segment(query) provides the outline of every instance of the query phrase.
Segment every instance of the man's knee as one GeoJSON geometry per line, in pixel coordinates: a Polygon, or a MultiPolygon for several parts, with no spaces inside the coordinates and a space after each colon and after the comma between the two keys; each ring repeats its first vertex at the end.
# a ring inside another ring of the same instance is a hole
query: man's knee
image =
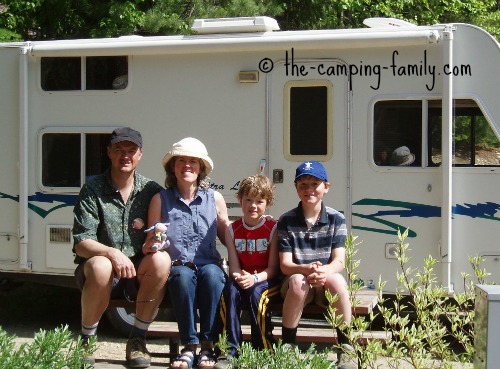
{"type": "Polygon", "coordinates": [[[108,258],[100,256],[94,256],[86,261],[81,267],[81,272],[83,272],[83,282],[90,280],[95,281],[101,283],[107,283],[110,279],[113,272],[113,267],[111,262],[108,258]]]}
{"type": "Polygon", "coordinates": [[[171,263],[169,255],[165,252],[160,252],[148,255],[143,258],[140,262],[137,268],[138,272],[138,276],[145,275],[162,279],[169,275],[171,267],[171,263]]]}

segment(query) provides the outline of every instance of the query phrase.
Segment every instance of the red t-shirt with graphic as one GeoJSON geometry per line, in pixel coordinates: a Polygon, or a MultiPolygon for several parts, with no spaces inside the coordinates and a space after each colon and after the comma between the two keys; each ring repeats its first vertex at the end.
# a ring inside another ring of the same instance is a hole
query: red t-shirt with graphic
{"type": "Polygon", "coordinates": [[[241,269],[250,273],[261,272],[267,268],[268,264],[270,243],[276,228],[277,221],[264,217],[260,223],[254,227],[250,227],[245,224],[241,218],[230,225],[230,234],[234,242],[240,263],[241,269]]]}

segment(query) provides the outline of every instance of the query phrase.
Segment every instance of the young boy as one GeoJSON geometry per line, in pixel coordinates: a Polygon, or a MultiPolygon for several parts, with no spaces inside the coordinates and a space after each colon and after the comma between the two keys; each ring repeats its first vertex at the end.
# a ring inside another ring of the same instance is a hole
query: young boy
{"type": "Polygon", "coordinates": [[[256,175],[245,178],[240,184],[237,196],[243,212],[243,217],[231,224],[226,231],[226,240],[228,252],[229,268],[229,280],[225,287],[221,304],[221,316],[227,335],[227,341],[229,348],[226,358],[219,358],[215,368],[222,369],[228,366],[232,358],[237,356],[237,350],[242,341],[240,315],[242,304],[248,306],[250,315],[252,346],[256,349],[271,348],[275,342],[272,332],[273,328],[270,314],[267,310],[269,301],[273,296],[279,296],[279,282],[278,278],[279,266],[276,233],[276,221],[265,216],[265,210],[274,203],[274,188],[270,180],[262,175],[256,175]]]}
{"type": "MultiPolygon", "coordinates": [[[[328,192],[330,188],[326,171],[323,165],[316,161],[309,161],[301,164],[297,167],[295,177],[295,186],[300,202],[297,207],[283,214],[278,221],[278,243],[280,264],[281,270],[286,277],[281,288],[281,294],[284,299],[283,307],[282,332],[282,339],[284,343],[295,345],[297,329],[304,306],[313,301],[321,306],[327,304],[324,291],[328,290],[333,295],[337,294],[339,298],[335,305],[344,322],[351,323],[351,306],[346,282],[341,273],[344,269],[345,259],[345,241],[347,233],[345,218],[341,213],[323,204],[323,198],[328,192]]],[[[344,352],[353,350],[344,334],[337,328],[338,338],[344,352]]],[[[346,356],[339,358],[338,368],[343,369],[357,368],[357,363],[344,363],[346,356]]]]}

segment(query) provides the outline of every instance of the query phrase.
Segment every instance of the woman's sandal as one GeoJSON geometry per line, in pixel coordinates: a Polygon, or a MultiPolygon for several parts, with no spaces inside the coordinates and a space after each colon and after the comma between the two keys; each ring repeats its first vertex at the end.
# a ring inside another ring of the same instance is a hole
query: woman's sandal
{"type": "Polygon", "coordinates": [[[196,357],[195,352],[194,350],[187,349],[183,349],[179,355],[177,355],[170,365],[170,368],[175,369],[185,369],[183,368],[191,369],[193,366],[196,357]],[[183,362],[187,364],[187,366],[174,366],[173,363],[177,361],[178,362],[183,362]]]}
{"type": "Polygon", "coordinates": [[[200,350],[197,361],[197,367],[200,369],[212,369],[215,365],[217,361],[217,358],[213,349],[212,349],[205,348],[200,350]],[[200,364],[205,363],[208,362],[214,362],[214,364],[212,365],[202,365],[200,364]]]}

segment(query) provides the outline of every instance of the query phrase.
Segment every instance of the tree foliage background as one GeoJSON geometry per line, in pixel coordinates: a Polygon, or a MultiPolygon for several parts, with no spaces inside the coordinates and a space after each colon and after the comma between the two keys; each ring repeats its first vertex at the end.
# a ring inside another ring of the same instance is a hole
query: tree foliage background
{"type": "Polygon", "coordinates": [[[97,37],[112,37],[131,34],[144,35],[188,34],[193,20],[197,18],[267,15],[277,19],[282,30],[344,28],[363,27],[363,19],[371,17],[393,17],[406,20],[418,25],[425,25],[450,22],[472,23],[482,27],[500,39],[500,0],[302,0],[93,0],[0,0],[0,41],[62,39],[97,37]]]}

